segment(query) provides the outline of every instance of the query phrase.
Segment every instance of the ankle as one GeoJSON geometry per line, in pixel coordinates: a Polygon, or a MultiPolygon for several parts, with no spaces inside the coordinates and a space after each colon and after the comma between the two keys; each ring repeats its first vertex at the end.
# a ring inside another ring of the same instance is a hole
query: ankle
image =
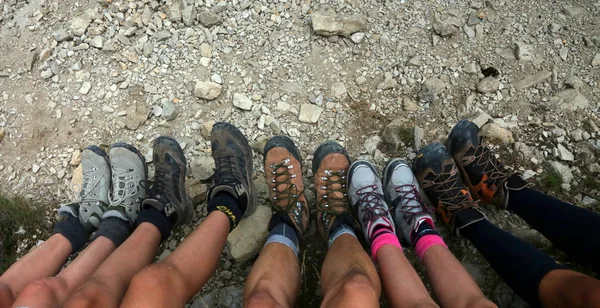
{"type": "Polygon", "coordinates": [[[237,225],[244,214],[240,206],[239,200],[231,194],[226,192],[220,192],[210,199],[207,206],[208,214],[215,210],[219,210],[227,215],[230,221],[230,231],[234,229],[237,225]]]}

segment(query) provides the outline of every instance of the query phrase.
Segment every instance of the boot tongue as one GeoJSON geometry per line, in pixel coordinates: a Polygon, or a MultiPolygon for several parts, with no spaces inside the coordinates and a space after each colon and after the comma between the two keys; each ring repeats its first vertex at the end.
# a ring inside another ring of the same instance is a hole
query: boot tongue
{"type": "Polygon", "coordinates": [[[512,190],[520,190],[528,186],[530,184],[522,178],[521,174],[517,173],[513,174],[513,175],[509,176],[505,183],[507,189],[512,190]]]}

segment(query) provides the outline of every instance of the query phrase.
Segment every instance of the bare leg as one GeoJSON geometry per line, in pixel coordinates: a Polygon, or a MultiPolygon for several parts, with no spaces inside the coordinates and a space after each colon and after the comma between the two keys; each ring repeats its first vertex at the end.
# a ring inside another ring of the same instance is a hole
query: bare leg
{"type": "Polygon", "coordinates": [[[182,307],[204,284],[212,276],[226,241],[230,226],[229,218],[222,211],[213,211],[207,217],[179,246],[176,250],[161,262],[148,266],[133,277],[122,304],[123,307],[182,307]]]}
{"type": "Polygon", "coordinates": [[[153,262],[156,255],[160,243],[161,235],[158,229],[153,225],[149,223],[141,223],[136,229],[130,237],[101,265],[87,282],[76,290],[66,303],[64,307],[118,307],[122,300],[133,276],[144,267],[153,262]]]}
{"type": "Polygon", "coordinates": [[[328,252],[321,271],[321,281],[324,297],[322,307],[378,307],[381,287],[378,275],[375,266],[356,238],[348,234],[343,234],[336,239],[331,245],[328,252]]]}
{"type": "Polygon", "coordinates": [[[285,245],[278,243],[270,243],[264,247],[255,263],[247,280],[244,292],[244,307],[292,307],[299,292],[300,284],[300,271],[297,258],[292,249],[285,245]]]}
{"type": "Polygon", "coordinates": [[[25,287],[13,305],[13,307],[25,306],[28,307],[59,307],[63,305],[67,299],[76,288],[81,285],[116,248],[112,241],[104,237],[100,237],[95,240],[66,268],[55,277],[38,279],[32,282],[25,287]]]}
{"type": "MultiPolygon", "coordinates": [[[[398,247],[391,245],[384,245],[379,250],[377,254],[377,261],[380,268],[380,272],[387,299],[392,307],[438,307],[431,297],[418,275],[403,253],[398,247]]],[[[447,307],[457,307],[448,305],[447,307]]]]}
{"type": "Polygon", "coordinates": [[[56,275],[65,263],[72,251],[72,247],[69,241],[63,236],[59,234],[54,234],[41,245],[27,254],[11,266],[0,278],[0,307],[10,307],[18,296],[21,290],[29,283],[37,279],[56,275]]]}
{"type": "Polygon", "coordinates": [[[442,307],[496,307],[496,305],[487,299],[462,265],[447,248],[441,245],[434,245],[425,251],[422,261],[433,285],[434,290],[442,307]]]}
{"type": "Polygon", "coordinates": [[[549,272],[542,280],[539,286],[539,294],[541,303],[545,307],[600,307],[600,280],[588,276],[571,270],[560,269],[549,272]]]}

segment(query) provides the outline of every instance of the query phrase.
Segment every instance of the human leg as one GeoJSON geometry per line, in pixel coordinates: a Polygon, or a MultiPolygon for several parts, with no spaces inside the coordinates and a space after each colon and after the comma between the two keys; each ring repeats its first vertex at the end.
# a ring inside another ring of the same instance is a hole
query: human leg
{"type": "Polygon", "coordinates": [[[83,181],[78,193],[77,199],[70,203],[61,205],[59,212],[61,219],[55,224],[52,236],[41,245],[23,257],[6,271],[0,278],[0,307],[10,306],[24,287],[35,280],[53,276],[58,273],[70,255],[84,247],[89,238],[89,233],[97,228],[104,209],[108,202],[108,191],[110,183],[110,168],[107,154],[96,146],[90,146],[82,151],[82,161],[83,181]]]}
{"type": "MultiPolygon", "coordinates": [[[[98,268],[87,282],[76,290],[65,305],[67,307],[116,307],[120,304],[129,283],[134,274],[153,261],[163,233],[170,233],[171,223],[163,212],[159,211],[152,207],[140,211],[147,193],[142,183],[147,182],[147,175],[146,166],[143,158],[135,148],[124,144],[116,144],[111,149],[110,153],[113,189],[109,207],[102,218],[120,219],[128,224],[136,224],[137,228],[131,236],[98,268]]],[[[159,180],[155,179],[149,192],[153,192],[159,180]]],[[[160,153],[160,149],[155,149],[156,153],[160,153]]]]}
{"type": "Polygon", "coordinates": [[[454,127],[448,139],[449,150],[457,165],[465,182],[473,195],[484,202],[515,213],[553,242],[558,247],[566,252],[575,259],[593,266],[596,271],[600,272],[600,221],[600,216],[589,211],[561,201],[532,189],[526,188],[527,184],[518,174],[512,173],[499,161],[495,157],[478,136],[479,128],[472,122],[463,119],[454,127]]]}
{"type": "MultiPolygon", "coordinates": [[[[449,153],[442,144],[433,144],[419,151],[415,165],[415,171],[419,180],[428,196],[437,206],[438,211],[443,210],[442,215],[453,229],[452,231],[460,234],[469,239],[506,283],[521,297],[535,306],[541,306],[547,298],[541,298],[547,296],[547,289],[542,293],[540,286],[542,281],[549,277],[548,284],[553,291],[557,284],[552,284],[554,275],[547,276],[556,271],[565,271],[565,267],[527,243],[496,227],[488,221],[477,208],[466,187],[458,176],[458,169],[451,158],[449,153]]],[[[560,285],[568,289],[568,294],[572,304],[590,295],[589,290],[575,289],[576,285],[560,285]]],[[[554,307],[560,303],[553,303],[549,306],[554,307]]],[[[580,276],[579,281],[584,281],[580,276]]],[[[567,275],[576,275],[572,273],[567,275]]]]}
{"type": "MultiPolygon", "coordinates": [[[[425,267],[441,306],[448,307],[494,307],[495,305],[484,296],[480,289],[462,265],[447,248],[443,240],[433,228],[434,223],[428,208],[424,203],[421,196],[418,182],[407,163],[399,159],[391,160],[384,170],[383,181],[385,196],[388,203],[392,205],[392,216],[399,235],[407,245],[415,247],[415,252],[425,267]]],[[[395,270],[385,271],[378,258],[385,286],[385,274],[395,270]]],[[[402,295],[396,292],[387,297],[399,297],[402,295]]],[[[400,276],[397,280],[405,279],[400,276]]],[[[415,283],[411,283],[414,289],[415,283]]],[[[414,291],[409,293],[418,294],[414,291]]]]}
{"type": "Polygon", "coordinates": [[[317,205],[317,225],[322,237],[328,241],[329,248],[321,272],[321,284],[324,296],[322,307],[347,307],[351,306],[370,307],[377,307],[381,291],[381,285],[373,262],[358,241],[355,230],[360,230],[361,226],[352,216],[352,211],[362,209],[364,213],[359,215],[365,235],[373,244],[372,254],[375,259],[377,252],[384,244],[389,244],[390,234],[394,237],[389,228],[390,219],[381,217],[378,207],[371,200],[358,203],[358,196],[351,183],[350,161],[346,150],[340,145],[332,141],[328,141],[319,146],[314,155],[312,167],[315,181],[317,205]]]}
{"type": "Polygon", "coordinates": [[[161,233],[155,225],[145,222],[139,225],[128,239],[114,252],[100,266],[86,283],[77,289],[66,302],[65,307],[118,307],[122,300],[132,277],[144,267],[154,261],[161,239],[161,233]]]}
{"type": "Polygon", "coordinates": [[[269,200],[274,213],[269,223],[270,235],[257,260],[254,264],[251,272],[246,282],[244,293],[244,306],[249,307],[293,307],[300,288],[300,269],[298,263],[298,238],[304,234],[309,220],[309,211],[306,199],[303,193],[304,189],[302,174],[300,153],[292,140],[286,137],[277,136],[270,139],[265,146],[264,170],[269,190],[269,200]]]}
{"type": "MultiPolygon", "coordinates": [[[[149,307],[182,306],[193,296],[212,275],[225,244],[228,233],[234,228],[245,213],[254,209],[254,191],[251,180],[252,172],[252,154],[246,139],[235,127],[226,123],[216,123],[212,131],[212,152],[216,167],[216,185],[209,191],[208,216],[179,246],[175,251],[162,261],[147,267],[133,277],[122,304],[125,307],[149,307]]],[[[157,178],[161,178],[161,184],[156,186],[156,190],[144,203],[166,213],[175,227],[190,220],[193,209],[190,201],[185,192],[185,178],[186,164],[183,152],[175,140],[170,138],[164,141],[158,152],[155,144],[154,158],[157,170],[157,178]]]]}
{"type": "MultiPolygon", "coordinates": [[[[53,235],[41,245],[23,257],[15,263],[0,276],[0,307],[10,307],[23,288],[31,282],[37,279],[54,276],[59,271],[73,251],[73,247],[67,238],[58,233],[53,235]]],[[[80,223],[77,219],[74,223],[80,223]]]]}

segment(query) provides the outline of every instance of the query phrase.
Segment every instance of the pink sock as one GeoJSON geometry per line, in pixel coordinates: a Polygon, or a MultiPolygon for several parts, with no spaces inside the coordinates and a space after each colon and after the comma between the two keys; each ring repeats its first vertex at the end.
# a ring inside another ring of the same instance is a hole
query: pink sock
{"type": "Polygon", "coordinates": [[[371,255],[374,261],[377,261],[376,256],[379,249],[385,245],[393,245],[401,249],[402,251],[402,248],[397,237],[394,233],[387,230],[376,236],[371,245],[371,255]]]}
{"type": "Polygon", "coordinates": [[[422,259],[423,256],[427,250],[431,247],[435,245],[441,245],[447,248],[447,246],[439,235],[426,235],[422,237],[421,237],[416,244],[415,249],[415,251],[419,259],[422,259]]]}

